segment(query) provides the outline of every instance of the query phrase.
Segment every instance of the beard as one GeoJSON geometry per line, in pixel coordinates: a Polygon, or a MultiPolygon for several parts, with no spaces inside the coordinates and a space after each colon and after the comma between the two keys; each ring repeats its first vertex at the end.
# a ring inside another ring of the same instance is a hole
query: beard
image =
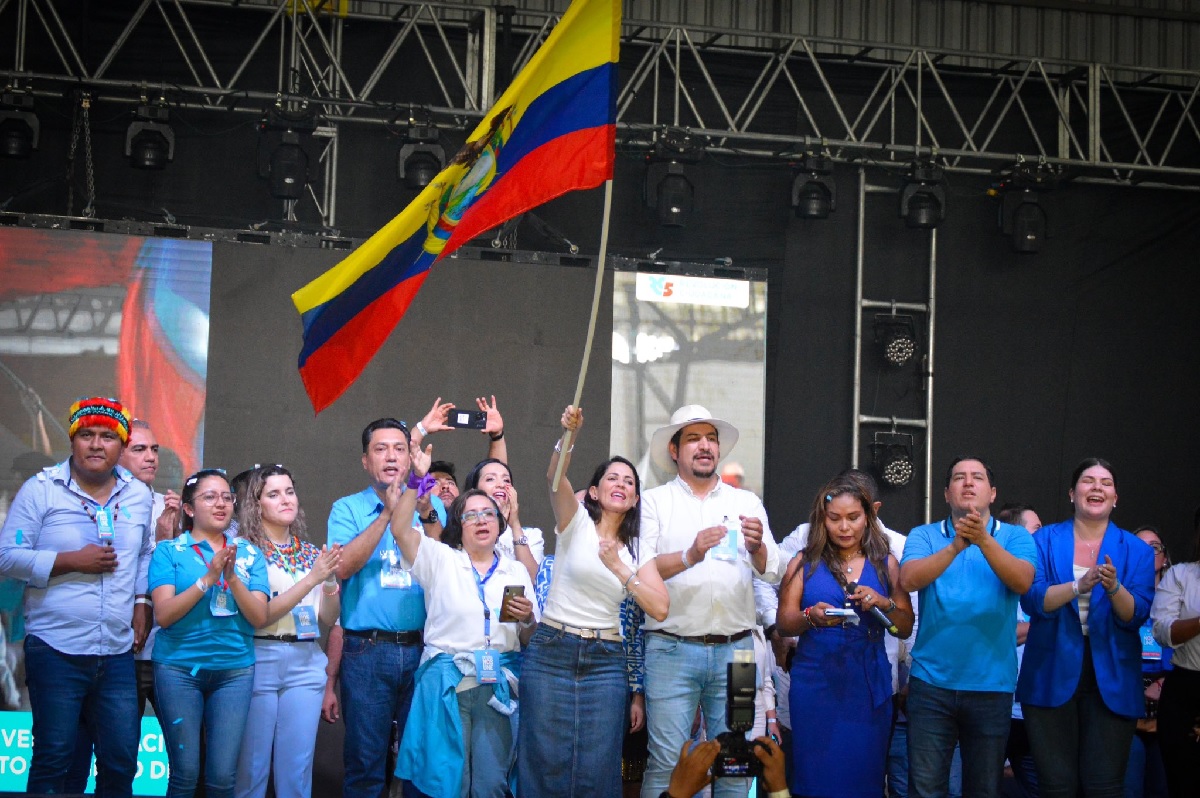
{"type": "Polygon", "coordinates": [[[712,477],[716,472],[717,465],[715,457],[709,464],[698,463],[696,459],[693,459],[692,464],[693,466],[692,471],[695,476],[702,479],[706,479],[712,477]]]}

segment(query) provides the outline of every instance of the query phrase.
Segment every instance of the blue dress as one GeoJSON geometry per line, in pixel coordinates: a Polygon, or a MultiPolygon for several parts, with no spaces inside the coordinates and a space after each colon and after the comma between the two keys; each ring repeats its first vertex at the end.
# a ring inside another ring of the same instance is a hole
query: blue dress
{"type": "MultiPolygon", "coordinates": [[[[793,741],[793,773],[790,787],[793,795],[809,798],[879,798],[883,793],[887,750],[893,712],[890,667],[885,654],[883,636],[886,632],[876,619],[859,612],[859,624],[809,629],[800,636],[791,671],[790,705],[793,741]]],[[[845,592],[822,561],[806,580],[801,604],[804,609],[823,601],[836,607],[844,606],[845,592]]],[[[866,563],[859,581],[884,595],[881,583],[872,564],[866,563]]]]}

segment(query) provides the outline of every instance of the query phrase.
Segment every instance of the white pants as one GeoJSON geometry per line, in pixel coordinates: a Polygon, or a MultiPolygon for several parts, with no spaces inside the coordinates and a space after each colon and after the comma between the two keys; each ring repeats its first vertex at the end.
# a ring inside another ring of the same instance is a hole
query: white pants
{"type": "Polygon", "coordinates": [[[238,766],[235,789],[236,798],[263,798],[272,764],[274,768],[274,786],[276,798],[310,798],[314,750],[324,692],[327,659],[318,642],[287,643],[280,641],[255,640],[256,657],[253,690],[238,766]]]}

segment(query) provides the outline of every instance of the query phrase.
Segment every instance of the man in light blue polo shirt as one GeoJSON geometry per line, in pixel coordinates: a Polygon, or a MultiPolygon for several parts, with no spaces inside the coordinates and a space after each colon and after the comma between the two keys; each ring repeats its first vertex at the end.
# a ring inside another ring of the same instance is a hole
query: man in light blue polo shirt
{"type": "Polygon", "coordinates": [[[907,708],[910,794],[916,798],[944,798],[947,793],[951,760],[956,742],[962,746],[963,794],[978,798],[998,797],[1008,735],[1010,711],[1017,678],[1016,613],[1018,598],[1032,585],[1037,554],[1028,531],[992,518],[989,510],[996,497],[992,470],[976,457],[956,457],[948,470],[945,498],[951,510],[949,519],[915,528],[908,535],[901,567],[901,585],[906,591],[919,591],[920,623],[913,651],[907,708]]]}
{"type": "MultiPolygon", "coordinates": [[[[425,613],[424,594],[401,562],[400,553],[388,526],[392,508],[387,503],[387,487],[397,479],[408,478],[410,434],[403,422],[388,417],[371,422],[362,432],[362,465],[372,483],[364,491],[340,499],[332,506],[328,526],[328,544],[342,544],[342,561],[338,573],[342,583],[341,620],[344,636],[340,674],[342,711],[345,721],[343,795],[347,798],[380,798],[386,793],[386,769],[393,721],[403,730],[411,700],[414,675],[420,661],[425,613]]],[[[445,510],[436,496],[432,503],[445,525],[445,510]]],[[[414,526],[420,528],[420,518],[414,518],[414,526]]]]}

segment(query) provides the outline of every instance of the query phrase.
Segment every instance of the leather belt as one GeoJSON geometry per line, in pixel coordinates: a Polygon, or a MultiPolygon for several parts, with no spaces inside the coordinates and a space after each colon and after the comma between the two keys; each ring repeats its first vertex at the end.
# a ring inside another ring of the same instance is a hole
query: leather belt
{"type": "Polygon", "coordinates": [[[586,640],[591,639],[597,639],[612,642],[625,642],[619,630],[615,628],[609,628],[595,629],[568,625],[543,617],[540,622],[547,626],[579,637],[586,640]]]}
{"type": "Polygon", "coordinates": [[[345,635],[370,639],[373,643],[378,642],[388,642],[403,645],[423,645],[423,635],[421,630],[403,631],[399,632],[380,630],[358,630],[344,629],[345,635]]]}
{"type": "Polygon", "coordinates": [[[294,634],[281,634],[277,635],[254,635],[254,640],[262,640],[286,642],[291,643],[302,642],[306,643],[317,642],[317,638],[300,638],[294,634]]]}
{"type": "Polygon", "coordinates": [[[745,638],[751,634],[751,630],[747,629],[730,635],[721,635],[711,634],[692,636],[675,634],[661,630],[646,630],[651,633],[661,635],[679,641],[709,645],[728,644],[745,638]]]}

